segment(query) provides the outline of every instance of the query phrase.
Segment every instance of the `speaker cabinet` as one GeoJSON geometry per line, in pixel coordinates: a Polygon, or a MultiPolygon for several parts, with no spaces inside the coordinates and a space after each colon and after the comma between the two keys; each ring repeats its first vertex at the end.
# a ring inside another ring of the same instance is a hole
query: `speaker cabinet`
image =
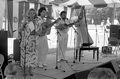
{"type": "Polygon", "coordinates": [[[88,75],[92,70],[92,69],[97,68],[101,68],[99,67],[104,68],[110,68],[115,74],[120,70],[116,60],[112,60],[108,62],[107,62],[93,68],[83,71],[73,74],[63,79],[87,79],[88,75]]]}
{"type": "Polygon", "coordinates": [[[4,71],[4,70],[8,63],[8,54],[7,50],[8,52],[7,48],[8,50],[7,43],[7,31],[0,31],[0,55],[1,53],[4,57],[4,62],[2,68],[3,73],[4,71]]]}
{"type": "Polygon", "coordinates": [[[110,37],[114,37],[118,39],[120,39],[120,25],[111,25],[110,28],[110,37]]]}
{"type": "Polygon", "coordinates": [[[15,39],[14,42],[13,47],[14,45],[13,56],[14,60],[16,61],[20,61],[20,43],[18,39],[15,39]]]}

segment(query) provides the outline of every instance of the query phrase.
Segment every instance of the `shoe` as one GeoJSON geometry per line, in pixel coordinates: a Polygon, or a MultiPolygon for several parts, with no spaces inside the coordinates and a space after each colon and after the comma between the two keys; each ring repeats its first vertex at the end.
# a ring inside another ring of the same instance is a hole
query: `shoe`
{"type": "Polygon", "coordinates": [[[38,65],[38,67],[42,68],[43,66],[42,62],[41,64],[38,65]]]}
{"type": "Polygon", "coordinates": [[[31,74],[30,72],[30,76],[33,76],[32,72],[31,74]]]}
{"type": "Polygon", "coordinates": [[[68,60],[62,59],[59,61],[66,61],[68,60]]]}
{"type": "Polygon", "coordinates": [[[32,76],[33,76],[33,73],[29,72],[29,75],[32,76]]]}
{"type": "Polygon", "coordinates": [[[60,59],[56,60],[59,62],[60,62],[60,59]]]}
{"type": "Polygon", "coordinates": [[[23,76],[27,76],[27,73],[26,73],[24,74],[23,75],[23,76]]]}
{"type": "Polygon", "coordinates": [[[81,55],[81,57],[84,57],[84,55],[81,55]]]}
{"type": "Polygon", "coordinates": [[[28,71],[30,76],[33,76],[33,74],[31,70],[31,69],[28,71]]]}
{"type": "Polygon", "coordinates": [[[42,63],[43,66],[47,66],[47,64],[46,63],[42,63]]]}

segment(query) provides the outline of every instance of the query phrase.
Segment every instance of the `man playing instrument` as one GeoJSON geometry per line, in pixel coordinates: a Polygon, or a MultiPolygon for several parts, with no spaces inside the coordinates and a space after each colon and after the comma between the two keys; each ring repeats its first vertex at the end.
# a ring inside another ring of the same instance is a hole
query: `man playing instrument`
{"type": "Polygon", "coordinates": [[[68,37],[68,33],[69,27],[65,26],[71,23],[70,22],[68,18],[66,16],[66,12],[64,11],[63,10],[60,14],[61,18],[58,18],[59,20],[55,27],[56,27],[57,31],[57,36],[58,44],[57,48],[58,46],[58,59],[56,60],[60,61],[65,60],[65,53],[67,49],[68,37]]]}
{"type": "Polygon", "coordinates": [[[45,60],[47,56],[48,52],[48,48],[49,50],[48,46],[48,42],[47,39],[48,41],[47,36],[48,28],[54,25],[57,21],[57,20],[52,23],[48,24],[46,21],[46,17],[45,19],[46,15],[46,11],[47,12],[45,7],[41,7],[38,11],[38,25],[36,29],[37,33],[37,43],[38,57],[38,66],[41,67],[48,65],[46,63],[45,65],[45,60]]]}

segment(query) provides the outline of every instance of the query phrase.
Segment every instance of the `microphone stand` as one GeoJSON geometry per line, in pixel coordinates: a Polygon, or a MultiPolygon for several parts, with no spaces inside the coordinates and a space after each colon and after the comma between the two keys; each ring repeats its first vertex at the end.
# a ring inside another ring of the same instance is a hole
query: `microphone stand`
{"type": "MultiPolygon", "coordinates": [[[[26,74],[27,76],[26,71],[26,66],[25,68],[26,60],[26,41],[25,44],[25,48],[24,46],[25,54],[24,60],[23,71],[24,72],[23,75],[24,79],[26,79],[26,74]]],[[[21,29],[22,28],[26,29],[25,28],[24,26],[27,24],[23,25],[22,26],[24,27],[19,27],[19,28],[13,31],[14,32],[15,32],[21,29]]],[[[19,42],[21,43],[20,39],[19,42]]],[[[22,35],[21,38],[22,40],[22,35]]],[[[21,34],[21,33],[20,32],[20,34],[21,34]]]]}
{"type": "MultiPolygon", "coordinates": [[[[25,68],[26,60],[26,41],[25,43],[24,50],[25,50],[24,54],[25,52],[24,57],[25,55],[24,60],[23,71],[23,75],[24,79],[26,79],[26,74],[27,76],[26,71],[26,66],[25,68]]],[[[14,32],[22,28],[26,29],[25,28],[24,26],[22,27],[21,27],[13,31],[14,32]]],[[[22,40],[22,35],[21,38],[22,40]]],[[[22,32],[22,31],[21,30],[21,32],[22,32]]],[[[25,32],[25,31],[24,30],[24,32],[25,32]]],[[[20,34],[21,34],[21,33],[20,32],[20,34]]],[[[21,41],[20,42],[21,44],[21,41]]]]}
{"type": "MultiPolygon", "coordinates": [[[[58,69],[62,71],[63,72],[65,72],[65,70],[63,70],[59,69],[58,64],[58,60],[57,62],[58,58],[58,48],[59,42],[58,44],[59,36],[57,40],[57,44],[56,55],[56,64],[55,69],[58,69]]],[[[57,35],[61,36],[61,35],[57,29],[57,33],[56,31],[57,35]]],[[[49,69],[44,69],[47,70],[49,69]]],[[[61,66],[60,65],[60,67],[61,67],[61,66]]]]}
{"type": "MultiPolygon", "coordinates": [[[[56,69],[60,68],[58,66],[58,60],[57,62],[58,58],[58,47],[55,48],[57,48],[56,51],[56,64],[55,69],[56,69]]],[[[59,35],[57,41],[57,45],[59,45],[58,40],[59,40],[59,36],[61,36],[61,35],[57,29],[57,33],[56,31],[57,35],[59,35]]],[[[45,18],[53,20],[57,20],[53,18],[48,16],[49,17],[43,17],[45,18]]],[[[63,72],[65,72],[65,70],[58,69],[61,70],[63,72]]],[[[44,69],[47,70],[49,69],[44,69]]],[[[61,67],[61,66],[60,65],[60,67],[61,67]]]]}
{"type": "MultiPolygon", "coordinates": [[[[78,49],[76,49],[75,44],[75,40],[76,40],[74,35],[74,58],[73,63],[76,63],[78,51],[78,49]],[[76,54],[75,55],[75,53],[76,53],[76,54]]],[[[74,31],[74,33],[75,33],[80,36],[77,30],[72,26],[72,27],[74,31]]]]}
{"type": "Polygon", "coordinates": [[[61,36],[60,32],[57,30],[57,35],[59,35],[57,41],[57,45],[56,56],[56,65],[55,69],[58,69],[58,64],[57,63],[58,63],[57,59],[58,61],[58,52],[59,48],[58,50],[59,42],[59,36],[61,36]]]}
{"type": "Polygon", "coordinates": [[[25,55],[24,62],[24,67],[23,68],[24,72],[23,77],[24,75],[24,79],[26,79],[26,74],[27,76],[26,71],[26,66],[25,68],[26,62],[26,41],[25,43],[25,48],[24,46],[25,51],[25,55]]]}
{"type": "MultiPolygon", "coordinates": [[[[23,72],[24,79],[26,79],[26,74],[27,76],[26,71],[26,65],[25,67],[26,63],[26,47],[27,45],[25,41],[25,45],[24,50],[25,50],[24,54],[25,52],[24,57],[25,55],[24,61],[23,70],[24,74],[23,72]]],[[[23,25],[24,26],[20,28],[23,28],[25,29],[25,25],[27,24],[23,25]]],[[[20,29],[19,27],[18,30],[20,29]]],[[[25,31],[24,30],[24,32],[25,32],[25,31]]]]}

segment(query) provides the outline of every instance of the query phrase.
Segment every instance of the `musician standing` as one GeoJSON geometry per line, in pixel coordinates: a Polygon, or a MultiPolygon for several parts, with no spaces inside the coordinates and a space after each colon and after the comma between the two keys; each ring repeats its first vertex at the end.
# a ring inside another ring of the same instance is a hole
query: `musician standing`
{"type": "MultiPolygon", "coordinates": [[[[86,20],[85,13],[85,8],[86,7],[82,6],[80,12],[80,14],[78,16],[78,21],[75,26],[76,26],[76,31],[77,29],[78,34],[76,34],[76,40],[77,38],[76,43],[76,52],[78,52],[79,48],[85,46],[89,46],[93,44],[93,41],[88,32],[86,20]]],[[[82,58],[83,56],[83,51],[81,54],[82,58]]]]}
{"type": "MultiPolygon", "coordinates": [[[[37,40],[36,38],[37,42],[37,46],[38,54],[38,67],[42,67],[48,65],[44,63],[45,60],[47,56],[48,52],[48,46],[47,35],[46,34],[42,36],[37,36],[37,40]]],[[[47,21],[46,20],[44,17],[46,16],[46,9],[43,7],[41,7],[38,11],[38,25],[36,29],[37,32],[42,31],[42,25],[41,24],[47,21]]]]}
{"type": "Polygon", "coordinates": [[[45,24],[50,27],[54,25],[57,21],[57,20],[47,25],[47,24],[46,20],[51,18],[47,17],[49,18],[46,18],[46,14],[47,12],[45,7],[41,7],[38,11],[38,28],[37,26],[36,30],[39,34],[39,36],[37,36],[37,43],[38,57],[38,67],[43,67],[48,65],[44,63],[46,62],[45,61],[48,53],[49,46],[48,48],[48,40],[47,42],[48,38],[47,40],[47,33],[49,32],[42,29],[47,29],[44,24],[45,24]]]}
{"type": "MultiPolygon", "coordinates": [[[[84,21],[83,23],[83,16],[82,11],[79,16],[78,14],[78,21],[75,25],[77,32],[76,34],[75,32],[76,40],[76,52],[78,52],[80,47],[82,47],[83,42],[82,31],[84,30],[83,27],[84,29],[83,25],[84,21]]],[[[84,56],[82,52],[81,55],[82,58],[84,56]]]]}
{"type": "Polygon", "coordinates": [[[69,24],[70,23],[67,17],[66,16],[66,12],[64,11],[63,10],[60,14],[61,18],[58,18],[59,20],[57,24],[56,23],[57,34],[58,46],[57,44],[58,49],[57,47],[58,51],[58,61],[64,61],[65,59],[65,53],[67,49],[68,37],[68,33],[69,27],[64,26],[64,24],[69,24]]]}
{"type": "Polygon", "coordinates": [[[36,38],[35,40],[35,35],[31,35],[31,33],[34,29],[35,31],[36,24],[35,20],[37,16],[37,14],[35,10],[31,8],[31,9],[28,10],[27,14],[28,18],[27,16],[27,21],[26,21],[22,24],[22,28],[18,30],[21,32],[21,38],[22,36],[20,45],[21,57],[21,66],[23,67],[25,67],[23,66],[28,67],[29,74],[32,76],[33,76],[32,70],[34,66],[35,68],[37,65],[37,55],[38,53],[36,49],[36,40],[35,42],[36,38]]]}

